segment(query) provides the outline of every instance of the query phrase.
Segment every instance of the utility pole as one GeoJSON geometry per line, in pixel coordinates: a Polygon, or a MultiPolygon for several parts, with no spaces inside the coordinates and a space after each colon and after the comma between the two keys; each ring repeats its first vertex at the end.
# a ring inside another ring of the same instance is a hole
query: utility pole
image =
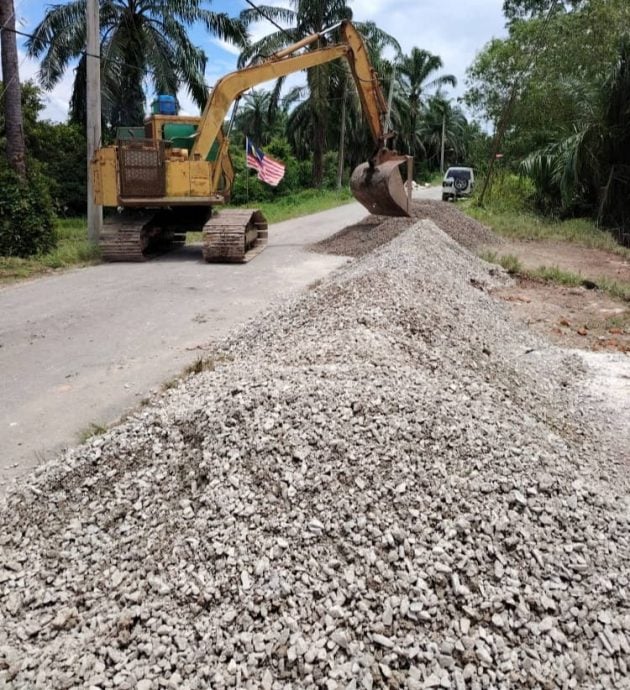
{"type": "Polygon", "coordinates": [[[86,7],[87,38],[86,57],[87,135],[87,178],[88,240],[92,243],[97,243],[100,235],[102,224],[102,207],[95,204],[93,196],[93,186],[91,170],[91,162],[97,149],[101,143],[101,98],[100,75],[100,31],[99,0],[87,0],[86,7]]]}
{"type": "Polygon", "coordinates": [[[446,113],[444,109],[443,114],[442,123],[441,146],[440,169],[441,173],[444,174],[445,150],[445,125],[446,113]]]}
{"type": "Polygon", "coordinates": [[[23,179],[26,175],[25,146],[21,101],[21,89],[20,85],[17,46],[15,27],[16,20],[13,0],[0,0],[0,42],[2,75],[5,104],[6,155],[9,166],[23,179]]]}

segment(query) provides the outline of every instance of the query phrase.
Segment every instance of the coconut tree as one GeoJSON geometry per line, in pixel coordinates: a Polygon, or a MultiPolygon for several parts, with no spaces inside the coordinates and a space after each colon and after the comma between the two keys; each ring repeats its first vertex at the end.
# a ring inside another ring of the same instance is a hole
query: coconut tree
{"type": "MultiPolygon", "coordinates": [[[[176,93],[180,85],[186,87],[198,105],[203,106],[207,98],[207,90],[204,81],[205,53],[191,42],[187,34],[187,28],[200,21],[211,34],[239,45],[245,42],[244,28],[239,20],[204,8],[204,0],[100,0],[101,52],[104,115],[111,125],[123,124],[136,125],[142,123],[145,79],[159,93],[176,93]]],[[[85,74],[86,0],[72,0],[68,3],[51,6],[27,43],[28,55],[41,59],[40,78],[44,88],[50,89],[57,83],[73,61],[78,60],[71,104],[71,118],[82,122],[85,111],[85,74]]]]}
{"type": "Polygon", "coordinates": [[[447,85],[455,87],[457,83],[456,76],[449,74],[436,76],[436,72],[443,68],[442,59],[426,50],[414,47],[408,55],[402,56],[397,65],[400,87],[402,94],[408,105],[408,118],[406,136],[409,153],[415,157],[418,146],[417,130],[425,97],[428,98],[429,93],[447,85]]]}
{"type": "Polygon", "coordinates": [[[283,133],[283,126],[286,120],[286,113],[284,108],[279,108],[272,92],[266,90],[258,89],[250,92],[244,96],[243,101],[239,106],[235,121],[235,125],[237,129],[254,140],[258,144],[266,144],[276,135],[283,133]]]}
{"type": "MultiPolygon", "coordinates": [[[[239,60],[240,65],[263,58],[311,34],[319,33],[343,20],[352,18],[352,12],[346,0],[290,0],[290,7],[282,7],[262,5],[259,10],[244,10],[240,16],[247,25],[261,19],[261,14],[285,25],[286,29],[274,31],[247,47],[242,53],[239,60]]],[[[307,73],[308,101],[301,106],[298,120],[303,132],[306,125],[310,129],[313,155],[313,184],[321,187],[324,171],[324,156],[328,143],[327,132],[332,121],[331,112],[331,92],[336,88],[343,92],[344,69],[334,63],[328,63],[309,69],[307,73]]],[[[317,49],[337,40],[338,34],[333,32],[322,37],[307,49],[317,49]]],[[[367,30],[395,43],[394,39],[374,25],[366,26],[359,23],[355,27],[360,31],[367,30]]]]}

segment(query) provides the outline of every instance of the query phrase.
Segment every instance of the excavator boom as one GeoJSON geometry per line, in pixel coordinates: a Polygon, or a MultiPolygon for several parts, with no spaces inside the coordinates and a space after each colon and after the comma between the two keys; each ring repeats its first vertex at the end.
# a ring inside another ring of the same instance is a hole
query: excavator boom
{"type": "Polygon", "coordinates": [[[341,42],[334,45],[297,52],[319,41],[323,34],[313,34],[286,48],[262,62],[226,75],[217,82],[203,112],[196,140],[191,151],[192,158],[204,159],[208,153],[219,134],[232,103],[247,90],[262,83],[302,70],[318,66],[342,57],[347,60],[356,85],[362,107],[375,143],[376,151],[372,159],[355,170],[351,178],[351,188],[356,198],[373,213],[383,215],[409,215],[409,195],[405,194],[404,184],[398,168],[399,164],[408,161],[407,157],[397,155],[385,147],[386,139],[392,136],[384,130],[387,107],[377,75],[370,63],[365,45],[359,33],[348,20],[340,23],[341,42]]]}

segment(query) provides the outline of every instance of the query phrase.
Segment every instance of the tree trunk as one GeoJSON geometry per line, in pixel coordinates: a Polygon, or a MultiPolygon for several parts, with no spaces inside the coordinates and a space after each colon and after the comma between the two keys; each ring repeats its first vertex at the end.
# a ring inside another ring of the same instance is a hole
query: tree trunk
{"type": "Polygon", "coordinates": [[[21,91],[19,78],[17,44],[15,30],[15,13],[13,0],[0,0],[0,27],[3,27],[0,36],[1,43],[0,47],[3,85],[5,90],[4,96],[6,140],[6,153],[9,166],[21,177],[26,176],[25,145],[23,127],[21,100],[21,91]]]}
{"type": "Polygon", "coordinates": [[[346,110],[347,88],[347,78],[345,74],[344,75],[341,117],[341,124],[339,148],[338,160],[337,183],[337,189],[341,189],[343,180],[345,149],[346,110]]]}
{"type": "Polygon", "coordinates": [[[328,100],[328,72],[323,65],[309,69],[308,78],[312,104],[313,146],[313,162],[312,175],[314,187],[318,188],[322,186],[324,175],[324,156],[326,149],[327,135],[326,137],[328,100]]]}

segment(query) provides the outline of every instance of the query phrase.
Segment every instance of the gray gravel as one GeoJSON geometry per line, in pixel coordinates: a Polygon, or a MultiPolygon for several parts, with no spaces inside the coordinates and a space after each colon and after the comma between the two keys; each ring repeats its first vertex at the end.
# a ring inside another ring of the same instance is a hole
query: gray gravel
{"type": "Polygon", "coordinates": [[[628,488],[623,469],[600,441],[597,419],[582,401],[579,383],[583,365],[528,333],[486,291],[507,278],[457,245],[432,223],[425,220],[370,255],[347,266],[298,299],[256,321],[224,344],[213,370],[192,377],[118,427],[51,464],[10,496],[0,516],[0,687],[21,688],[344,688],[627,688],[630,647],[628,488]]]}
{"type": "Polygon", "coordinates": [[[429,219],[461,245],[474,251],[480,248],[502,243],[502,239],[489,228],[457,209],[454,204],[430,199],[415,199],[412,206],[411,217],[394,218],[382,216],[368,215],[357,223],[348,226],[331,236],[311,245],[310,249],[315,252],[355,257],[361,257],[392,240],[419,220],[429,219]]]}

